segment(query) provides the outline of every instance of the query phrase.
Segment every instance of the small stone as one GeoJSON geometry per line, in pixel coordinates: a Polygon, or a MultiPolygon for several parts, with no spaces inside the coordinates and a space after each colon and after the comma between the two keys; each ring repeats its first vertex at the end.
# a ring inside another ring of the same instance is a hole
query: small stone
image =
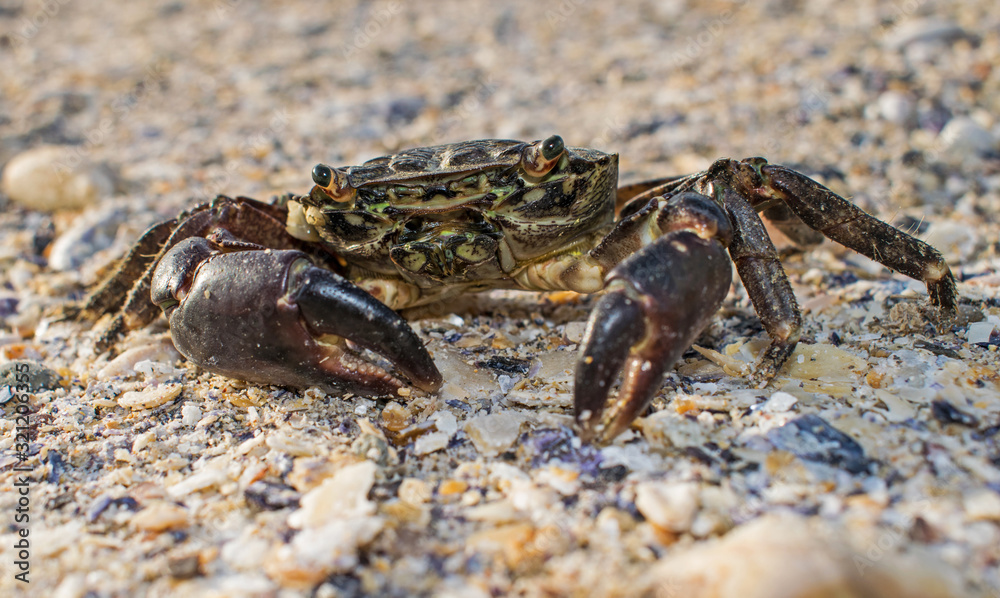
{"type": "Polygon", "coordinates": [[[925,44],[937,42],[949,42],[960,38],[966,35],[965,31],[954,23],[933,18],[922,18],[903,22],[896,25],[885,39],[885,45],[889,48],[895,50],[901,50],[912,44],[925,44]]]}
{"type": "Polygon", "coordinates": [[[641,514],[651,523],[661,529],[677,533],[687,531],[690,527],[699,509],[698,485],[694,483],[646,482],[637,486],[635,504],[641,514]]]}
{"type": "Polygon", "coordinates": [[[1000,521],[1000,494],[988,489],[978,489],[964,497],[964,508],[966,516],[969,520],[978,521],[1000,521]]]}
{"type": "Polygon", "coordinates": [[[254,511],[267,511],[298,507],[300,503],[300,493],[290,486],[282,484],[264,481],[258,481],[249,485],[244,492],[244,497],[249,507],[254,511]]]}
{"type": "Polygon", "coordinates": [[[987,344],[990,342],[995,326],[992,322],[986,321],[971,323],[967,332],[967,339],[970,344],[987,344]]]}
{"type": "Polygon", "coordinates": [[[963,595],[954,576],[937,561],[917,556],[903,556],[879,551],[876,561],[869,558],[870,552],[852,552],[819,523],[795,515],[764,515],[732,531],[719,540],[702,542],[689,549],[675,549],[651,568],[648,578],[653,595],[682,596],[689,598],[743,598],[863,596],[902,596],[928,598],[940,598],[963,595]]]}
{"type": "Polygon", "coordinates": [[[944,154],[943,159],[959,162],[986,153],[993,149],[995,145],[995,141],[991,133],[971,118],[965,117],[957,117],[950,120],[941,131],[938,139],[944,154]]]}
{"type": "Polygon", "coordinates": [[[49,266],[56,271],[68,271],[80,268],[91,256],[111,246],[114,241],[120,227],[130,215],[117,206],[105,209],[85,213],[68,229],[60,234],[51,245],[48,255],[49,266]]]}
{"type": "Polygon", "coordinates": [[[300,509],[289,516],[289,525],[296,529],[318,528],[332,521],[346,518],[371,516],[375,511],[375,504],[368,499],[368,494],[374,482],[376,466],[372,461],[363,461],[343,468],[319,485],[302,496],[300,509]]]}
{"type": "Polygon", "coordinates": [[[15,388],[19,385],[27,384],[27,392],[33,393],[45,390],[53,390],[59,387],[61,375],[37,362],[29,360],[15,360],[0,365],[0,387],[8,387],[15,388]]]}
{"type": "Polygon", "coordinates": [[[202,410],[196,405],[190,404],[186,404],[181,408],[182,422],[185,426],[193,426],[197,424],[202,415],[202,410]]]}
{"type": "Polygon", "coordinates": [[[167,569],[169,574],[176,579],[189,579],[198,575],[200,568],[200,562],[197,554],[185,554],[181,555],[173,555],[168,557],[167,562],[167,569]]]}
{"type": "Polygon", "coordinates": [[[27,208],[44,211],[54,211],[62,209],[76,209],[91,205],[113,194],[115,185],[113,175],[107,167],[94,164],[80,155],[81,149],[67,146],[41,146],[25,151],[11,159],[5,167],[0,185],[4,193],[13,201],[27,208]]]}
{"type": "Polygon", "coordinates": [[[879,113],[884,119],[895,124],[903,126],[915,123],[916,112],[915,107],[915,103],[910,95],[901,92],[893,91],[887,91],[878,96],[877,103],[879,113]]]}
{"type": "Polygon", "coordinates": [[[478,451],[485,456],[494,456],[511,447],[520,434],[520,428],[525,418],[518,414],[510,412],[502,412],[477,417],[470,420],[465,424],[465,430],[478,451]]]}
{"type": "Polygon", "coordinates": [[[761,406],[761,411],[772,413],[783,413],[789,411],[798,401],[797,397],[785,392],[779,391],[772,394],[770,398],[761,406]]]}
{"type": "Polygon", "coordinates": [[[132,517],[130,524],[138,530],[152,532],[161,532],[174,529],[180,529],[186,527],[189,523],[189,518],[186,509],[170,503],[162,502],[157,502],[142,510],[132,517]]]}
{"type": "Polygon", "coordinates": [[[444,496],[456,495],[465,492],[468,488],[468,483],[461,480],[449,479],[451,480],[446,480],[441,483],[438,488],[438,494],[444,496]]]}
{"type": "Polygon", "coordinates": [[[149,409],[161,406],[173,400],[182,393],[183,386],[180,384],[169,384],[165,385],[156,386],[137,391],[130,391],[123,394],[117,401],[119,406],[132,410],[149,409]]]}
{"type": "Polygon", "coordinates": [[[400,500],[414,505],[428,502],[432,496],[432,490],[425,481],[415,478],[404,478],[398,489],[398,496],[400,500]]]}
{"type": "Polygon", "coordinates": [[[854,439],[833,427],[818,415],[809,414],[797,418],[770,432],[767,436],[777,448],[787,451],[806,461],[822,463],[843,469],[852,473],[861,473],[868,470],[870,462],[864,453],[863,449],[854,439]]]}
{"type": "Polygon", "coordinates": [[[440,432],[433,432],[419,437],[414,444],[413,452],[417,455],[424,455],[448,447],[449,437],[447,434],[440,432]]]}

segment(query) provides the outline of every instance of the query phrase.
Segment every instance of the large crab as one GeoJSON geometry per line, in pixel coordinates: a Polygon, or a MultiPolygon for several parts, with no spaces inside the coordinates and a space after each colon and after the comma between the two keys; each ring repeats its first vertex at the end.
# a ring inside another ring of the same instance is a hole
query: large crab
{"type": "Polygon", "coordinates": [[[576,371],[575,414],[585,440],[607,441],[623,431],[648,406],[666,371],[702,332],[730,289],[732,261],[771,340],[750,377],[755,385],[767,385],[792,352],[800,336],[801,312],[758,211],[794,241],[811,245],[825,236],[927,285],[931,301],[949,313],[956,310],[956,282],[938,250],[871,216],[808,177],[760,158],[718,160],[705,172],[616,188],[618,156],[591,149],[566,147],[559,136],[537,141],[483,140],[412,149],[343,169],[316,165],[311,193],[270,204],[246,198],[220,198],[146,231],[114,273],[85,301],[85,315],[114,314],[98,344],[106,349],[125,331],[149,324],[162,308],[168,319],[175,345],[187,358],[209,371],[248,381],[300,387],[313,385],[368,394],[396,393],[408,384],[433,393],[443,380],[422,342],[395,310],[490,288],[603,292],[589,319],[576,371]],[[376,352],[392,363],[395,374],[364,358],[358,347],[376,352]],[[616,398],[609,396],[619,374],[624,377],[616,398]]]}

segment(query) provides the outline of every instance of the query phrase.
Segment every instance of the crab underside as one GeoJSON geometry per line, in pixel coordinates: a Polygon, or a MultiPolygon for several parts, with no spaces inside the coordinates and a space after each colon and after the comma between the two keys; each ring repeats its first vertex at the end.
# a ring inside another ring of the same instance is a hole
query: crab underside
{"type": "Polygon", "coordinates": [[[343,390],[372,395],[393,394],[408,384],[432,393],[444,382],[421,340],[394,310],[489,288],[603,292],[589,319],[576,371],[575,414],[584,439],[606,443],[628,427],[647,407],[669,369],[710,322],[730,288],[733,262],[771,341],[754,368],[750,382],[764,387],[777,373],[800,339],[801,313],[759,212],[794,242],[809,246],[827,237],[927,285],[931,301],[946,313],[956,312],[956,282],[940,253],[925,243],[873,217],[810,178],[759,158],[717,161],[705,172],[622,187],[616,191],[617,156],[583,148],[568,148],[555,136],[533,143],[485,140],[416,149],[339,170],[320,164],[313,172],[315,186],[308,196],[289,195],[273,203],[224,196],[147,230],[113,273],[86,300],[79,313],[87,319],[113,315],[99,335],[98,349],[111,349],[122,334],[166,314],[177,350],[208,371],[252,382],[343,390]],[[357,347],[378,353],[394,365],[391,372],[364,359],[357,347]],[[610,392],[619,377],[623,381],[615,398],[610,392]]]}

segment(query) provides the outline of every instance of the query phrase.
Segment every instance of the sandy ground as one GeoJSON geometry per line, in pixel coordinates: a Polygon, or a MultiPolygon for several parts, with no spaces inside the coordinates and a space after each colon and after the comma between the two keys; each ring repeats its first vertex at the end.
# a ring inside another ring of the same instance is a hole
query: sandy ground
{"type": "Polygon", "coordinates": [[[101,4],[4,0],[0,5],[0,160],[9,167],[0,201],[0,366],[8,377],[24,362],[30,371],[31,440],[20,460],[16,388],[1,388],[0,489],[0,594],[20,596],[555,596],[1000,596],[1000,359],[1000,119],[1000,18],[992,2],[599,2],[275,3],[246,0],[101,4]],[[669,377],[650,414],[608,448],[581,445],[571,426],[572,369],[592,298],[497,292],[407,314],[446,376],[439,395],[373,399],[249,385],[206,374],[178,357],[162,320],[123,341],[117,361],[94,353],[91,325],[56,321],[46,314],[79,298],[147,226],[219,193],[257,197],[308,190],[314,163],[355,164],[399,149],[478,138],[540,139],[555,132],[569,144],[620,152],[622,182],[699,171],[720,157],[758,156],[800,169],[878,216],[923,238],[943,251],[959,281],[963,319],[942,323],[926,308],[926,288],[830,242],[784,260],[807,321],[800,347],[772,385],[757,391],[739,376],[766,340],[739,282],[699,345],[717,353],[689,353],[669,377]],[[14,177],[10,161],[47,144],[64,148],[33,160],[14,177]],[[15,579],[26,561],[31,584],[15,579]]]}

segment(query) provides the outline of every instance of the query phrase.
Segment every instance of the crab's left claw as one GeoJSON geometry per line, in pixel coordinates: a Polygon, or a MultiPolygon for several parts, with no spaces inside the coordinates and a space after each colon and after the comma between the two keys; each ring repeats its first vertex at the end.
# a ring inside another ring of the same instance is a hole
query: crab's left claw
{"type": "Polygon", "coordinates": [[[723,243],[716,237],[703,238],[691,230],[675,230],[658,239],[622,262],[609,274],[606,294],[600,299],[589,320],[577,369],[574,394],[576,417],[585,441],[607,442],[626,429],[650,403],[661,382],[664,373],[684,352],[703,330],[727,294],[731,281],[731,264],[723,243]],[[620,372],[624,377],[617,399],[609,399],[609,393],[620,372]]]}
{"type": "Polygon", "coordinates": [[[387,358],[415,387],[432,392],[441,386],[442,378],[419,338],[399,315],[340,276],[314,265],[303,252],[291,250],[275,251],[239,242],[224,246],[196,236],[178,244],[160,260],[152,282],[152,299],[167,314],[175,346],[185,357],[211,372],[247,381],[301,387],[313,386],[369,394],[392,394],[406,386],[406,382],[348,349],[345,339],[387,358]]]}

